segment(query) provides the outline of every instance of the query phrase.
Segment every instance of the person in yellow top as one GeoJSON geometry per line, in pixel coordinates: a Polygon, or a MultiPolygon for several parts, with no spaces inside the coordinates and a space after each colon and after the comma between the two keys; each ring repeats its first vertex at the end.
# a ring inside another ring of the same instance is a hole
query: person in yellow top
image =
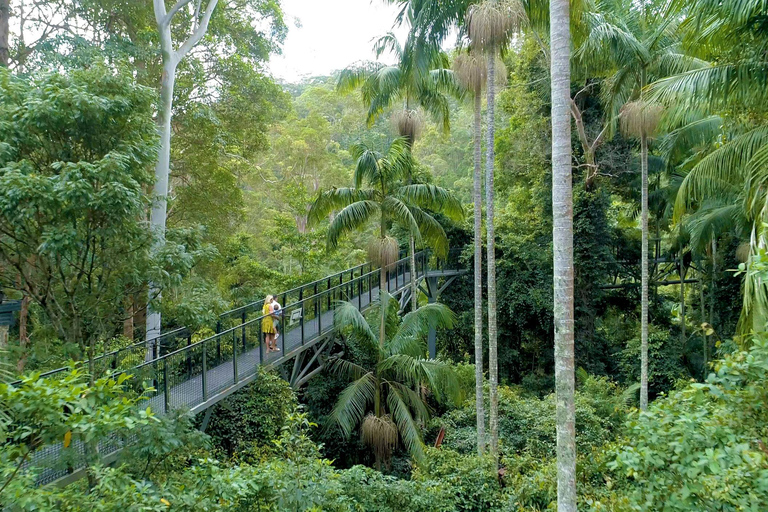
{"type": "Polygon", "coordinates": [[[274,313],[272,304],[274,299],[272,295],[267,295],[264,301],[262,312],[264,316],[262,320],[262,331],[265,337],[265,342],[267,349],[267,353],[281,350],[276,345],[276,330],[274,325],[273,314],[274,313]]]}

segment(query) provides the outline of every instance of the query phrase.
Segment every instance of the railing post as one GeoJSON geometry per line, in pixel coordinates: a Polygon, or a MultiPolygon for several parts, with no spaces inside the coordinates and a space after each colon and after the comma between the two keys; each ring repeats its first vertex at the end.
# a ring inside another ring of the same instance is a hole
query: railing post
{"type": "Polygon", "coordinates": [[[317,281],[314,286],[314,301],[315,309],[314,314],[315,312],[315,318],[317,318],[319,314],[319,299],[317,298],[318,290],[318,286],[317,281]]]}
{"type": "MultiPolygon", "coordinates": [[[[187,362],[188,375],[191,377],[192,373],[192,371],[191,350],[187,350],[186,360],[187,362]]],[[[187,347],[191,346],[191,341],[192,337],[191,332],[190,332],[187,337],[187,347]]]]}
{"type": "Polygon", "coordinates": [[[370,265],[368,275],[368,284],[369,302],[369,306],[372,301],[372,279],[373,269],[372,265],[370,265]]]}
{"type": "Polygon", "coordinates": [[[237,330],[232,330],[233,336],[232,344],[233,350],[233,365],[234,383],[238,383],[237,353],[236,331],[237,330]]]}
{"type": "Polygon", "coordinates": [[[167,357],[163,362],[163,380],[164,382],[163,386],[164,390],[164,402],[165,414],[168,414],[170,407],[170,399],[168,379],[167,362],[167,357]]]}
{"type": "Polygon", "coordinates": [[[299,293],[299,305],[301,314],[300,317],[300,325],[301,341],[302,347],[305,342],[304,319],[304,307],[303,292],[302,288],[299,293]]]}
{"type": "Polygon", "coordinates": [[[362,302],[363,284],[362,271],[361,274],[358,279],[357,282],[357,289],[358,305],[358,309],[361,310],[362,308],[362,302]]]}
{"type": "Polygon", "coordinates": [[[264,337],[263,332],[261,328],[261,325],[259,325],[258,333],[258,337],[259,347],[260,364],[264,364],[264,337]]]}
{"type": "MultiPolygon", "coordinates": [[[[317,315],[318,333],[318,337],[322,332],[322,310],[323,309],[319,308],[319,314],[317,315]]],[[[319,303],[319,297],[317,300],[318,300],[319,303]]],[[[325,292],[328,293],[330,292],[325,292]]]]}
{"type": "Polygon", "coordinates": [[[216,334],[219,334],[221,331],[221,321],[220,316],[218,320],[217,319],[216,330],[216,334]]]}
{"type": "Polygon", "coordinates": [[[331,295],[331,279],[329,276],[327,284],[327,309],[330,310],[331,308],[331,298],[330,293],[331,295]]]}
{"type": "Polygon", "coordinates": [[[207,374],[207,347],[205,342],[201,343],[202,349],[202,388],[203,402],[206,402],[208,399],[207,374]]]}

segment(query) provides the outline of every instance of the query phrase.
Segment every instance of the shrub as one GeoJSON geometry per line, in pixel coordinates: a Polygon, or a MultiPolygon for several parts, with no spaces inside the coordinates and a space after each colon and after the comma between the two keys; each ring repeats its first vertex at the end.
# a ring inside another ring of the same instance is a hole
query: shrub
{"type": "Polygon", "coordinates": [[[287,382],[273,373],[263,371],[255,381],[216,405],[206,432],[211,438],[214,448],[223,451],[229,457],[239,454],[240,459],[253,462],[262,458],[261,452],[271,453],[274,449],[273,441],[278,439],[286,418],[296,408],[297,402],[295,395],[287,382]]]}
{"type": "Polygon", "coordinates": [[[662,510],[741,511],[764,510],[768,499],[768,452],[765,447],[768,433],[768,339],[755,339],[751,349],[734,353],[715,363],[706,383],[694,383],[654,402],[645,413],[632,413],[627,425],[627,440],[614,451],[616,458],[607,465],[612,477],[623,484],[616,498],[594,503],[593,510],[662,510]]]}
{"type": "Polygon", "coordinates": [[[424,482],[434,480],[449,484],[455,506],[457,511],[484,511],[494,509],[498,504],[500,489],[497,470],[493,459],[489,457],[480,457],[473,455],[463,455],[455,451],[447,449],[427,449],[424,460],[416,468],[413,474],[413,480],[424,482]]]}

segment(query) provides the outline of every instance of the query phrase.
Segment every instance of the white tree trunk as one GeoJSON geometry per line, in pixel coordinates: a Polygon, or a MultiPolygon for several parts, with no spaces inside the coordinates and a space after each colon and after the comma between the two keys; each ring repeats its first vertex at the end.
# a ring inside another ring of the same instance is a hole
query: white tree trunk
{"type": "Polygon", "coordinates": [[[570,108],[570,17],[568,0],[550,0],[552,160],[553,243],[554,325],[556,396],[556,416],[558,503],[557,510],[561,512],[575,512],[577,508],[576,482],[574,342],[574,278],[573,255],[573,215],[570,108]]]}
{"type": "Polygon", "coordinates": [[[649,230],[648,221],[649,217],[648,206],[648,142],[644,132],[641,136],[641,372],[640,407],[643,411],[647,409],[648,401],[648,363],[649,309],[649,230]]]}
{"type": "Polygon", "coordinates": [[[485,423],[483,385],[483,328],[482,267],[482,178],[481,161],[482,157],[481,98],[479,89],[475,93],[474,104],[474,217],[474,328],[476,399],[477,445],[478,452],[481,456],[485,450],[485,423]]]}
{"type": "MultiPolygon", "coordinates": [[[[153,0],[154,9],[160,41],[163,66],[163,73],[161,79],[161,101],[158,122],[161,139],[161,146],[155,171],[154,200],[150,218],[150,224],[157,237],[157,247],[162,246],[165,236],[167,209],[167,198],[169,186],[172,105],[176,70],[178,64],[201,39],[207,31],[209,20],[219,0],[209,0],[202,18],[198,19],[199,13],[199,1],[195,13],[190,36],[184,41],[178,50],[174,50],[171,28],[173,16],[193,0],[178,0],[168,12],[164,0],[153,0]]],[[[161,334],[162,323],[161,314],[148,306],[146,322],[147,361],[153,357],[154,343],[153,339],[161,334]]],[[[149,283],[149,300],[157,300],[160,296],[160,291],[156,283],[149,283]]]]}
{"type": "MultiPolygon", "coordinates": [[[[171,52],[163,49],[163,73],[161,85],[161,100],[158,120],[159,124],[161,146],[155,170],[154,200],[150,218],[151,227],[157,237],[158,246],[163,243],[165,235],[167,211],[167,199],[169,184],[170,162],[171,125],[173,94],[177,62],[171,52]]],[[[146,322],[147,360],[151,360],[153,356],[155,340],[161,333],[161,313],[152,307],[148,307],[146,322]]],[[[160,292],[154,283],[150,283],[149,296],[151,300],[160,298],[160,292]]]]}
{"type": "Polygon", "coordinates": [[[495,52],[488,56],[487,97],[487,132],[486,185],[486,220],[487,242],[487,276],[488,310],[489,364],[490,398],[490,450],[493,457],[498,458],[498,362],[497,331],[497,303],[496,284],[494,210],[495,120],[495,61],[496,57],[495,52]]]}

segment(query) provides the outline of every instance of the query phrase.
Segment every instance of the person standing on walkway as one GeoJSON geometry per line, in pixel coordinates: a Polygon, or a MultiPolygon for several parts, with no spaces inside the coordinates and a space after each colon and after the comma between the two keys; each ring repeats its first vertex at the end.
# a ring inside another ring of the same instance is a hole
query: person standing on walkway
{"type": "Polygon", "coordinates": [[[264,301],[262,312],[263,317],[262,322],[262,332],[264,333],[266,348],[267,348],[266,352],[269,353],[276,351],[275,337],[276,331],[274,326],[273,313],[273,307],[272,303],[274,299],[272,295],[267,295],[264,301]]]}

